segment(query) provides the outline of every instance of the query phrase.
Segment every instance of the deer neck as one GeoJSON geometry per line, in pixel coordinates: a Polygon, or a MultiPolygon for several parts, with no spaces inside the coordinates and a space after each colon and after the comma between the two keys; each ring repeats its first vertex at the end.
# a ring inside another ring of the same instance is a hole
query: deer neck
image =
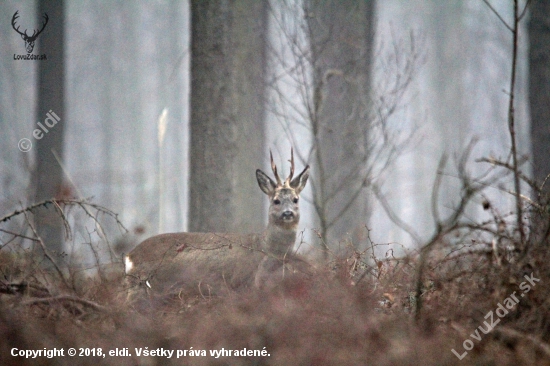
{"type": "Polygon", "coordinates": [[[270,254],[279,257],[283,257],[291,254],[296,238],[297,232],[296,225],[285,227],[288,225],[282,226],[270,223],[265,231],[264,250],[270,254]]]}

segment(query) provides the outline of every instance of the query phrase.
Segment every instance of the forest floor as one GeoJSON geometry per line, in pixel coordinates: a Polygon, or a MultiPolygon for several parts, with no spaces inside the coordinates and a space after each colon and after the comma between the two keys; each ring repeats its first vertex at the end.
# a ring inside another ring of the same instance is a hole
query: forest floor
{"type": "Polygon", "coordinates": [[[27,282],[14,283],[6,280],[18,270],[10,256],[3,255],[0,266],[4,275],[0,293],[0,365],[329,365],[550,365],[550,253],[542,248],[532,250],[520,260],[512,255],[495,256],[495,253],[463,252],[453,258],[443,251],[434,250],[427,258],[421,281],[417,281],[419,256],[381,261],[358,261],[357,255],[344,256],[322,269],[313,279],[288,280],[270,291],[250,290],[237,292],[221,297],[174,298],[147,311],[138,311],[123,302],[125,292],[123,276],[94,277],[72,283],[75,292],[52,293],[52,281],[44,288],[44,277],[29,277],[27,282]]]}

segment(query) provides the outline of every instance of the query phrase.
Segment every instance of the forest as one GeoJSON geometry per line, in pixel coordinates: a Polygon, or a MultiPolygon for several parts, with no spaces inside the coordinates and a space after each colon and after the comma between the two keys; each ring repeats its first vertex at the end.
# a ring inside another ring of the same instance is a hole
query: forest
{"type": "Polygon", "coordinates": [[[543,0],[188,0],[173,1],[7,0],[0,3],[0,126],[0,333],[0,365],[550,365],[550,43],[550,2],[543,0]]]}

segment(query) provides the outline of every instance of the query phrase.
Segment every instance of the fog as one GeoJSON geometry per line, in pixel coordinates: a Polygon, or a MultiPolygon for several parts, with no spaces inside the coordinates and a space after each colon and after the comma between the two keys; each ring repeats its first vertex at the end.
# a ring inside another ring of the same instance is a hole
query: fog
{"type": "MultiPolygon", "coordinates": [[[[188,226],[190,82],[190,11],[188,2],[142,1],[67,1],[65,13],[65,104],[63,170],[67,188],[66,197],[87,198],[118,213],[121,221],[136,236],[132,241],[161,232],[186,231],[188,226]],[[162,122],[166,124],[164,136],[158,132],[162,122]]],[[[488,163],[475,162],[481,157],[507,159],[510,149],[507,116],[511,68],[512,34],[482,0],[415,1],[385,0],[376,3],[371,86],[376,96],[387,95],[388,82],[405,73],[406,60],[414,60],[410,81],[395,103],[396,109],[388,116],[387,125],[396,143],[403,143],[389,166],[381,159],[373,171],[373,179],[395,214],[424,240],[430,236],[435,226],[431,208],[433,187],[440,159],[448,155],[437,204],[444,215],[459,200],[461,184],[456,167],[469,144],[475,140],[467,168],[472,175],[480,174],[488,168],[488,163]]],[[[0,115],[2,148],[0,152],[1,192],[0,207],[5,214],[33,203],[31,175],[36,159],[32,150],[23,153],[18,147],[19,140],[26,137],[34,144],[33,132],[46,116],[36,114],[37,63],[46,61],[14,60],[14,54],[25,54],[24,43],[9,22],[15,11],[19,11],[21,28],[36,29],[40,24],[33,1],[5,1],[0,3],[2,44],[0,51],[0,115]]],[[[287,172],[291,144],[299,154],[295,168],[300,171],[307,162],[313,140],[307,126],[275,113],[281,105],[273,105],[273,89],[267,88],[265,155],[252,167],[269,171],[268,150],[272,150],[280,171],[287,172]]],[[[272,52],[268,53],[268,75],[284,73],[294,68],[281,26],[281,18],[300,35],[300,3],[271,1],[268,36],[272,52]],[[288,64],[281,67],[280,59],[288,60],[288,64]]],[[[368,211],[364,221],[374,242],[392,244],[396,248],[416,248],[415,239],[392,220],[373,193],[368,191],[368,211]]],[[[527,43],[526,22],[521,22],[516,87],[516,130],[520,155],[530,155],[529,120],[527,105],[527,43]]],[[[318,222],[311,204],[312,193],[309,186],[303,194],[301,230],[305,233],[306,243],[313,243],[318,222]]],[[[513,208],[513,196],[501,193],[512,185],[511,179],[484,192],[503,213],[513,208]]],[[[298,100],[292,75],[283,75],[275,84],[288,100],[298,100]]],[[[506,22],[511,22],[513,8],[508,0],[490,2],[506,22]]],[[[482,202],[475,202],[466,213],[470,219],[483,219],[482,202]]],[[[121,234],[114,226],[108,228],[111,239],[116,240],[121,234]]],[[[85,240],[86,230],[82,229],[74,241],[85,240]]],[[[51,52],[40,48],[40,36],[37,41],[37,54],[51,52]]],[[[298,41],[308,46],[303,33],[298,41]]],[[[283,106],[291,117],[294,109],[283,106]]],[[[259,189],[248,195],[262,195],[259,189]]]]}

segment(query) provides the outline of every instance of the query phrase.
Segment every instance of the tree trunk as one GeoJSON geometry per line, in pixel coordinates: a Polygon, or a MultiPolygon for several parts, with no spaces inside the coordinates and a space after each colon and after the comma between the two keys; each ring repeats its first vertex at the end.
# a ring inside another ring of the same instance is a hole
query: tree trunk
{"type": "Polygon", "coordinates": [[[231,231],[240,232],[257,231],[263,228],[265,215],[264,198],[257,186],[254,170],[263,165],[268,147],[264,145],[264,85],[267,14],[267,2],[254,0],[218,1],[191,0],[191,72],[190,169],[189,231],[231,231]]]}
{"type": "MultiPolygon", "coordinates": [[[[531,119],[531,131],[533,162],[533,171],[535,180],[540,184],[545,180],[550,171],[550,2],[546,1],[534,1],[531,5],[531,18],[529,24],[529,38],[530,42],[529,61],[529,96],[531,119]]],[[[545,192],[550,193],[550,182],[545,183],[545,192]]]]}
{"type": "MultiPolygon", "coordinates": [[[[49,20],[47,25],[37,40],[38,54],[47,54],[47,60],[37,61],[38,71],[38,91],[36,120],[48,131],[43,131],[40,138],[36,137],[36,163],[33,180],[35,187],[35,201],[37,202],[47,199],[62,197],[65,193],[62,185],[63,181],[63,171],[56,157],[63,158],[63,138],[65,119],[64,95],[65,73],[64,48],[64,0],[45,0],[38,2],[38,24],[42,24],[44,13],[48,14],[49,20]],[[59,122],[56,117],[60,118],[59,122]]],[[[47,208],[40,208],[35,211],[35,221],[40,235],[53,258],[60,262],[60,257],[64,249],[63,225],[59,214],[52,205],[47,208]]]]}
{"type": "Polygon", "coordinates": [[[307,13],[314,71],[314,87],[316,91],[314,101],[316,111],[312,121],[314,140],[316,146],[315,179],[317,180],[315,196],[317,212],[319,216],[325,243],[351,238],[356,245],[362,240],[361,234],[367,223],[367,193],[364,188],[367,175],[366,168],[368,149],[368,133],[370,120],[369,97],[375,1],[353,0],[340,1],[334,0],[309,0],[307,8],[307,13]]]}

